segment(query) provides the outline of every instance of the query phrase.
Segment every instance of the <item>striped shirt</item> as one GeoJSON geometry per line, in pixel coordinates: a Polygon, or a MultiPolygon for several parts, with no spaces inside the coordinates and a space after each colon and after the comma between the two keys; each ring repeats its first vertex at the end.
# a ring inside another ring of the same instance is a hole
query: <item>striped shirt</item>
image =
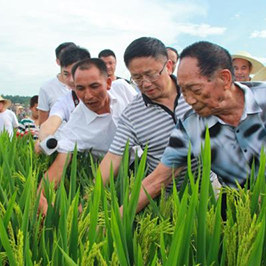
{"type": "Polygon", "coordinates": [[[22,119],[19,123],[19,126],[17,132],[17,136],[19,136],[23,137],[25,135],[30,134],[28,133],[32,134],[34,140],[38,139],[39,127],[35,125],[34,121],[30,118],[24,118],[26,119],[22,119]]]}
{"type": "MultiPolygon", "coordinates": [[[[175,112],[172,111],[165,106],[154,102],[145,95],[143,94],[138,94],[136,98],[126,107],[119,121],[117,130],[109,151],[114,154],[122,156],[127,142],[129,140],[129,147],[139,146],[144,150],[146,145],[148,146],[147,159],[148,173],[151,173],[156,167],[160,161],[164,151],[168,144],[170,135],[175,126],[177,119],[182,118],[185,113],[192,108],[185,102],[185,101],[177,85],[176,86],[178,93],[178,95],[175,100],[175,112]]],[[[181,184],[182,181],[186,172],[186,169],[184,169],[179,179],[181,184]]],[[[193,166],[193,170],[197,169],[197,163],[194,159],[193,166]]],[[[176,85],[176,82],[173,77],[172,78],[176,85]]]]}

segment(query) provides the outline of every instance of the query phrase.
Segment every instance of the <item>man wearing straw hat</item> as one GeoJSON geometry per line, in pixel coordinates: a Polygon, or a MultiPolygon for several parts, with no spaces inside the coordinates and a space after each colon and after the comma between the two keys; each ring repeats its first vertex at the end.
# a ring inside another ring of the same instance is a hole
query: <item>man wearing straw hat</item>
{"type": "Polygon", "coordinates": [[[236,81],[251,81],[250,74],[254,74],[258,72],[263,66],[264,65],[257,60],[252,57],[248,52],[242,51],[232,55],[234,71],[236,81]]]}
{"type": "Polygon", "coordinates": [[[0,135],[3,131],[7,131],[10,136],[14,135],[13,134],[13,128],[17,128],[18,126],[18,121],[15,114],[11,111],[7,109],[11,104],[11,101],[3,98],[4,97],[0,96],[0,135]]]}

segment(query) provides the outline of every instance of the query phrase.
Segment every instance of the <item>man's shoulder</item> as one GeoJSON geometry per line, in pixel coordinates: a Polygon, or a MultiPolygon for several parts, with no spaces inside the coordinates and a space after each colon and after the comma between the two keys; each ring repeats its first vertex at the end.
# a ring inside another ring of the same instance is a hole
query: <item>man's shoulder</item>
{"type": "Polygon", "coordinates": [[[47,90],[47,89],[49,90],[55,87],[62,87],[62,88],[66,86],[61,82],[59,80],[57,77],[53,77],[55,78],[51,78],[45,81],[41,87],[42,90],[47,90]]]}

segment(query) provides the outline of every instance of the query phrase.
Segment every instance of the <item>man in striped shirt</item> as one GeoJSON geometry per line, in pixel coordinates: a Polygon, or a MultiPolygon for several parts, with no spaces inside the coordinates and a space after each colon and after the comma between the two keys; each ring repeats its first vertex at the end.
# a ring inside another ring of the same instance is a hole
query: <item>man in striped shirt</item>
{"type": "MultiPolygon", "coordinates": [[[[119,121],[117,130],[109,151],[101,162],[100,167],[104,184],[109,180],[110,166],[112,164],[115,176],[117,174],[125,146],[128,140],[130,148],[138,145],[143,149],[148,145],[147,161],[148,169],[148,173],[151,173],[159,163],[163,153],[169,141],[170,135],[175,126],[177,119],[181,118],[191,107],[185,102],[177,84],[175,77],[171,75],[172,63],[168,58],[166,49],[164,45],[159,39],[143,37],[132,42],[127,48],[124,55],[124,61],[131,74],[131,81],[139,88],[141,92],[127,107],[124,111],[119,121]]],[[[178,181],[178,188],[182,183],[186,169],[184,169],[178,181]]],[[[193,170],[197,169],[197,162],[193,159],[193,170]]]]}
{"type": "Polygon", "coordinates": [[[25,118],[23,119],[19,122],[19,126],[17,132],[17,136],[21,136],[22,137],[25,135],[30,134],[32,135],[34,140],[36,140],[38,139],[39,127],[39,122],[38,120],[39,116],[39,112],[37,108],[38,106],[38,95],[34,95],[30,100],[30,109],[31,113],[30,117],[25,118]]]}

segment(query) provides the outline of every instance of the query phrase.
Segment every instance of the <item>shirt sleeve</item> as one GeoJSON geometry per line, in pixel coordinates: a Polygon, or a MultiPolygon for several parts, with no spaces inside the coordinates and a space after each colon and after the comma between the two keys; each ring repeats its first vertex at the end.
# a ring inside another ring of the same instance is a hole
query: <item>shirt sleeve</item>
{"type": "Polygon", "coordinates": [[[170,136],[168,145],[167,146],[165,150],[161,159],[161,162],[168,167],[171,167],[176,168],[187,164],[187,156],[189,149],[189,139],[187,134],[180,120],[179,121],[176,126],[173,130],[170,136]]]}
{"type": "Polygon", "coordinates": [[[122,156],[126,145],[127,141],[129,141],[129,147],[131,148],[138,145],[136,137],[134,128],[131,122],[123,113],[118,123],[117,129],[112,143],[109,150],[111,153],[122,156]]]}
{"type": "Polygon", "coordinates": [[[60,97],[52,107],[50,111],[49,116],[55,115],[59,117],[63,121],[68,121],[69,118],[67,114],[67,106],[64,100],[64,96],[62,97],[60,97]]]}
{"type": "Polygon", "coordinates": [[[41,87],[39,91],[38,106],[38,108],[39,110],[49,112],[50,108],[49,104],[48,97],[47,93],[44,87],[41,87]]]}

